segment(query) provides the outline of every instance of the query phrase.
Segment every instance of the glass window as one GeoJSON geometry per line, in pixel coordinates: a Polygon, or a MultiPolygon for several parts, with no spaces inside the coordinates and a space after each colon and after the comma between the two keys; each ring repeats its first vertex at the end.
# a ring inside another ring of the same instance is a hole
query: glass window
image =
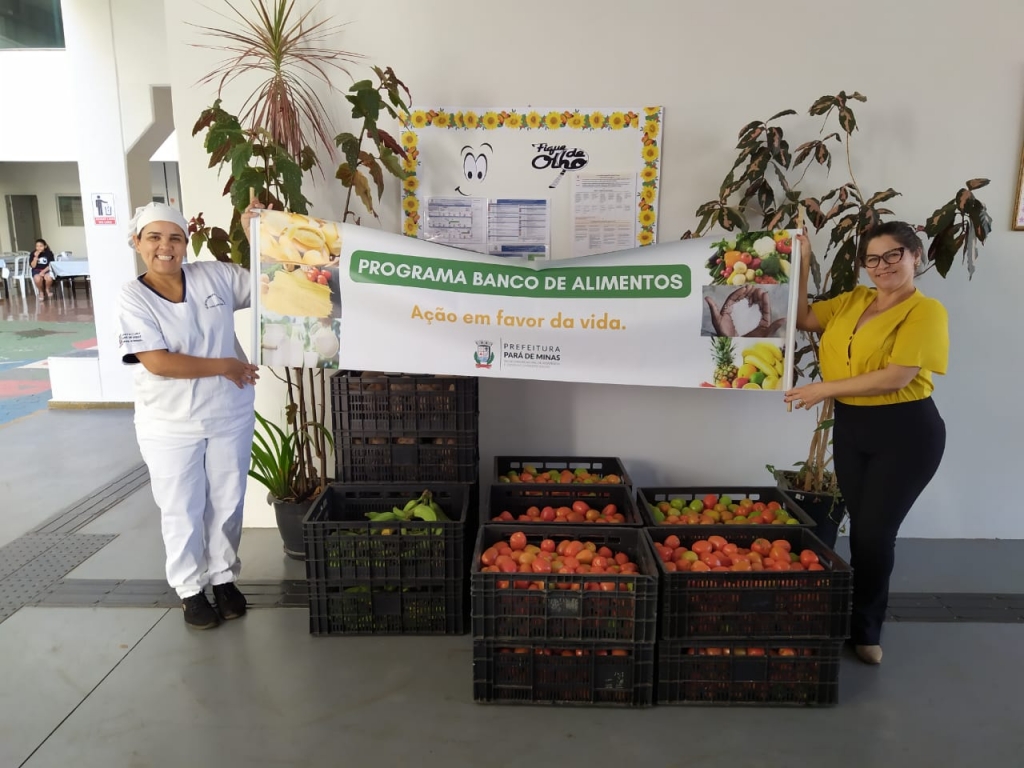
{"type": "Polygon", "coordinates": [[[65,48],[63,29],[60,0],[0,0],[0,49],[25,48],[65,48]]]}
{"type": "Polygon", "coordinates": [[[57,205],[59,221],[59,225],[63,227],[80,227],[84,226],[84,220],[81,195],[57,195],[57,205]]]}

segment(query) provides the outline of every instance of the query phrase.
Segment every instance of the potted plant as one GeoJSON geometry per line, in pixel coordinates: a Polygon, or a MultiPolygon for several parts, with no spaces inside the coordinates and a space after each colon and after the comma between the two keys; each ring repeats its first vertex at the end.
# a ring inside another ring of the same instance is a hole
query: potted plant
{"type": "MultiPolygon", "coordinates": [[[[390,68],[372,67],[378,82],[365,79],[354,82],[345,95],[359,124],[359,137],[347,132],[335,135],[316,87],[337,93],[329,74],[333,70],[350,76],[348,67],[362,57],[327,46],[326,39],[336,31],[329,18],[316,22],[309,21],[316,6],[298,15],[294,0],[251,0],[252,19],[227,2],[239,22],[236,29],[199,28],[218,42],[201,46],[226,52],[229,58],[200,80],[200,84],[218,83],[216,102],[200,114],[191,135],[205,132],[204,146],[210,158],[208,167],[231,170],[222,194],[230,198],[233,214],[227,229],[206,224],[201,211],[190,221],[190,236],[197,256],[204,245],[215,258],[250,266],[248,234],[242,226],[241,215],[254,195],[267,207],[307,215],[309,203],[302,190],[305,176],[316,168],[324,177],[320,151],[333,161],[338,147],[345,157],[334,174],[349,191],[342,221],[361,219],[350,210],[353,189],[366,209],[376,217],[370,186],[375,185],[379,202],[384,189],[384,171],[402,180],[407,176],[401,165],[407,154],[400,144],[377,124],[384,113],[398,120],[398,110],[409,112],[401,94],[412,95],[390,68]],[[223,107],[224,86],[247,74],[259,77],[236,115],[223,107]]],[[[286,385],[285,430],[256,414],[264,433],[253,440],[253,477],[267,486],[289,556],[302,557],[301,517],[328,482],[327,462],[334,443],[325,427],[328,394],[324,369],[284,368],[283,374],[269,370],[286,385]],[[299,538],[286,537],[282,521],[299,517],[299,538]]]]}
{"type": "Polygon", "coordinates": [[[295,559],[305,559],[305,551],[302,522],[315,496],[322,486],[315,469],[311,472],[302,472],[303,458],[310,446],[311,435],[318,432],[327,445],[333,447],[333,437],[321,423],[301,423],[298,430],[286,431],[266,419],[257,412],[255,416],[261,430],[255,432],[251,455],[251,466],[248,475],[268,488],[268,502],[273,506],[285,553],[295,559]]]}
{"type": "MultiPolygon", "coordinates": [[[[704,235],[716,225],[729,232],[757,229],[773,232],[806,224],[813,233],[828,232],[828,242],[821,255],[811,262],[811,298],[818,301],[854,289],[860,277],[856,259],[861,238],[868,228],[895,214],[886,205],[900,194],[890,187],[867,195],[853,173],[851,139],[858,126],[852,103],[867,101],[863,94],[842,92],[817,98],[807,111],[809,117],[823,121],[817,137],[791,149],[779,120],[799,114],[788,108],[765,120],[752,120],[739,131],[736,158],[720,186],[718,197],[697,207],[698,228],[683,234],[683,239],[704,235]],[[838,186],[812,193],[802,188],[807,171],[816,164],[831,172],[836,149],[845,161],[846,179],[838,186]]],[[[832,546],[846,512],[831,463],[832,400],[827,400],[820,406],[807,457],[792,464],[796,469],[782,470],[767,466],[781,489],[794,496],[818,523],[817,535],[832,546]]],[[[978,245],[984,243],[991,229],[991,219],[984,204],[974,193],[989,181],[978,177],[967,182],[954,197],[936,209],[919,230],[930,242],[925,250],[926,270],[935,269],[944,279],[959,252],[970,275],[974,273],[978,245]]],[[[798,375],[820,379],[817,336],[804,333],[793,360],[798,375]]]]}

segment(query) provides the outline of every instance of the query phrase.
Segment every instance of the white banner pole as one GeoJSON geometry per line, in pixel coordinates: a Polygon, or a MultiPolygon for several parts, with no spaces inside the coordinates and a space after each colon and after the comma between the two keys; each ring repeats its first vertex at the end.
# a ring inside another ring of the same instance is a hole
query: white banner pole
{"type": "Polygon", "coordinates": [[[260,277],[261,266],[260,261],[260,212],[257,208],[251,219],[249,231],[250,257],[251,298],[250,305],[252,318],[253,365],[262,365],[262,345],[260,329],[261,308],[260,277]]]}
{"type": "MultiPolygon", "coordinates": [[[[793,389],[795,372],[795,353],[797,326],[798,301],[806,301],[806,297],[799,296],[802,252],[796,234],[802,234],[803,222],[802,210],[798,209],[796,233],[792,237],[792,248],[790,262],[791,273],[785,349],[784,354],[784,370],[782,388],[784,392],[793,389]]],[[[787,411],[792,412],[792,403],[787,403],[787,411]]]]}

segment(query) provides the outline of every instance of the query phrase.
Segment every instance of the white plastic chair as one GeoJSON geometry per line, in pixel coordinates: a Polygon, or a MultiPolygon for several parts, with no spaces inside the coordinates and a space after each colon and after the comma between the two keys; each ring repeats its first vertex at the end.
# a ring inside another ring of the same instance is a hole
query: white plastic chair
{"type": "Polygon", "coordinates": [[[14,269],[11,279],[20,283],[20,288],[22,299],[27,301],[27,293],[25,287],[26,280],[31,285],[34,293],[37,293],[34,282],[31,277],[28,256],[16,255],[14,261],[14,269]]]}

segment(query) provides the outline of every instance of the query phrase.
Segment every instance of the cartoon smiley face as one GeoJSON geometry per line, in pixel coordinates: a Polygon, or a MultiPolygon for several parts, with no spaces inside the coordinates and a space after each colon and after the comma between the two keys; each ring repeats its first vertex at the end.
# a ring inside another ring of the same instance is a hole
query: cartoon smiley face
{"type": "MultiPolygon", "coordinates": [[[[494,151],[489,143],[483,143],[479,151],[474,154],[472,146],[464,146],[461,151],[462,165],[462,178],[466,184],[483,182],[487,176],[490,153],[494,151]]],[[[461,183],[455,187],[455,191],[464,196],[471,196],[461,189],[461,183]]]]}

